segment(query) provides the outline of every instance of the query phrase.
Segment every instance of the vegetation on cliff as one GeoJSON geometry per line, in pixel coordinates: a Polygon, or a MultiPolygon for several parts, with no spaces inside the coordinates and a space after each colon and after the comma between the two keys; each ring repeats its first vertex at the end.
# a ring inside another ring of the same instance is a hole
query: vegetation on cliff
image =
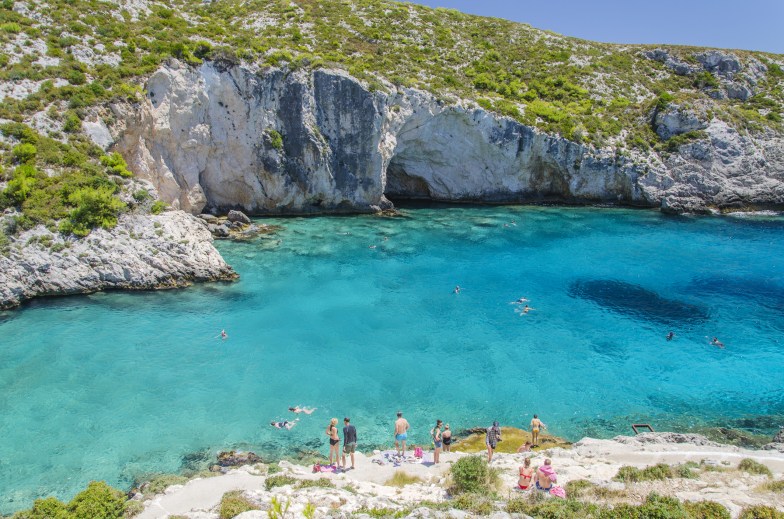
{"type": "MultiPolygon", "coordinates": [[[[0,150],[5,185],[0,204],[22,210],[21,226],[59,221],[62,231],[84,236],[94,226],[110,226],[124,207],[116,195],[128,171],[116,156],[106,156],[83,136],[83,120],[98,118],[94,107],[111,101],[136,102],[142,99],[143,79],[171,56],[195,67],[207,59],[225,63],[244,62],[252,67],[314,68],[338,66],[365,82],[372,91],[411,87],[429,91],[446,103],[471,103],[574,141],[601,146],[672,152],[687,142],[705,137],[699,129],[681,132],[657,132],[656,114],[672,108],[696,112],[701,119],[719,118],[746,132],[782,131],[781,117],[784,106],[782,55],[737,50],[729,54],[700,48],[667,46],[611,45],[570,38],[512,22],[386,0],[219,0],[211,2],[172,0],[124,2],[92,0],[1,1],[0,12],[0,80],[5,98],[0,106],[0,119],[17,123],[4,126],[0,150]]],[[[270,135],[275,146],[283,147],[281,135],[270,135]]]]}

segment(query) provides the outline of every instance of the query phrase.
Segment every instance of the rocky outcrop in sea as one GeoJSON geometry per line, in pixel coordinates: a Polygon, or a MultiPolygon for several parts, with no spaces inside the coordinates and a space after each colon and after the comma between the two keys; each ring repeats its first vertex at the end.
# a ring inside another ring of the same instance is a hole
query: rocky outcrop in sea
{"type": "MultiPolygon", "coordinates": [[[[194,68],[172,59],[147,80],[145,101],[137,105],[117,104],[111,105],[114,148],[121,152],[137,175],[152,182],[164,200],[192,214],[240,209],[253,214],[289,214],[339,212],[367,212],[390,206],[389,199],[420,199],[455,202],[518,203],[607,203],[659,208],[671,212],[705,212],[712,209],[781,206],[784,202],[784,140],[781,134],[769,129],[751,134],[712,116],[706,104],[685,108],[674,104],[653,111],[651,124],[663,139],[698,131],[702,135],[667,153],[625,148],[622,144],[601,148],[574,142],[486,111],[467,100],[447,103],[427,92],[385,84],[385,90],[374,91],[342,70],[286,71],[274,68],[260,69],[224,61],[207,62],[194,68]]],[[[702,66],[715,69],[735,79],[740,62],[706,55],[702,66]]],[[[727,79],[725,96],[738,85],[727,79]]],[[[668,59],[653,53],[650,59],[668,59]]]]}
{"type": "Polygon", "coordinates": [[[87,238],[80,239],[64,236],[40,226],[19,234],[4,256],[0,254],[0,308],[10,308],[36,296],[88,293],[108,289],[154,289],[182,287],[197,281],[226,281],[235,279],[237,275],[223,259],[211,243],[213,239],[204,221],[182,211],[168,211],[157,215],[126,214],[120,218],[117,226],[111,230],[94,229],[87,238]]]}

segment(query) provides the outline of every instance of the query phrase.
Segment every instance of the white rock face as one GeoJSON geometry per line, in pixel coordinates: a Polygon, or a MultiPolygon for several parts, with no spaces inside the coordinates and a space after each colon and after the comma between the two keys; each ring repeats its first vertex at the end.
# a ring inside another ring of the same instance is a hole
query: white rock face
{"type": "Polygon", "coordinates": [[[20,247],[12,245],[8,256],[0,255],[0,308],[9,308],[35,296],[87,293],[105,289],[150,289],[182,287],[194,281],[229,280],[237,276],[212,245],[212,237],[202,221],[181,211],[169,211],[156,216],[146,215],[124,215],[113,230],[96,229],[85,239],[66,239],[41,227],[21,233],[15,241],[20,247]]]}
{"type": "MultiPolygon", "coordinates": [[[[677,153],[662,155],[633,152],[634,160],[612,150],[584,146],[464,104],[445,106],[428,93],[407,89],[387,93],[371,92],[343,71],[327,70],[286,74],[276,69],[258,72],[223,62],[206,63],[194,69],[172,61],[148,79],[146,100],[137,109],[123,104],[112,107],[119,123],[111,127],[116,145],[136,174],[152,182],[164,200],[193,214],[237,208],[253,214],[271,214],[369,211],[388,204],[387,198],[417,198],[433,200],[524,203],[550,200],[571,203],[609,202],[662,208],[673,211],[705,211],[711,206],[781,205],[784,201],[784,138],[773,133],[751,138],[720,121],[708,122],[691,113],[663,114],[660,126],[670,134],[704,128],[710,138],[687,145],[677,153]]],[[[732,63],[718,61],[716,70],[731,69],[732,63]]]]}

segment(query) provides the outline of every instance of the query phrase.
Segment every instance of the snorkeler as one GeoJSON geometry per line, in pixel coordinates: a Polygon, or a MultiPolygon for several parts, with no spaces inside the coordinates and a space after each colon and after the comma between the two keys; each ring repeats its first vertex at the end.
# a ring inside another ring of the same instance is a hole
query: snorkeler
{"type": "Polygon", "coordinates": [[[308,415],[312,414],[317,408],[313,407],[314,408],[310,408],[297,406],[295,407],[289,407],[288,410],[292,412],[297,414],[302,413],[304,413],[308,415]]]}
{"type": "Polygon", "coordinates": [[[509,304],[514,304],[518,305],[523,304],[530,301],[528,298],[522,297],[518,299],[518,300],[510,302],[509,304]]]}
{"type": "Polygon", "coordinates": [[[297,420],[291,421],[286,420],[282,421],[275,421],[269,422],[271,426],[279,429],[283,429],[290,430],[296,425],[297,420]]]}
{"type": "Polygon", "coordinates": [[[670,331],[667,335],[666,338],[667,341],[671,341],[674,337],[675,336],[674,332],[670,331]]]}
{"type": "Polygon", "coordinates": [[[713,338],[710,342],[710,344],[719,347],[720,349],[724,349],[725,347],[725,345],[720,341],[719,341],[717,337],[713,337],[713,338]]]}

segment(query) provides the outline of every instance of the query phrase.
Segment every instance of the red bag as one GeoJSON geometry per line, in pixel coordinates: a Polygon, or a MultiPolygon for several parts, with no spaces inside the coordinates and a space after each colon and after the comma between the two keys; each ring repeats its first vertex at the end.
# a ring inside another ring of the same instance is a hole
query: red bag
{"type": "Polygon", "coordinates": [[[414,456],[417,458],[422,458],[423,456],[423,451],[421,447],[415,447],[414,452],[414,456]]]}

